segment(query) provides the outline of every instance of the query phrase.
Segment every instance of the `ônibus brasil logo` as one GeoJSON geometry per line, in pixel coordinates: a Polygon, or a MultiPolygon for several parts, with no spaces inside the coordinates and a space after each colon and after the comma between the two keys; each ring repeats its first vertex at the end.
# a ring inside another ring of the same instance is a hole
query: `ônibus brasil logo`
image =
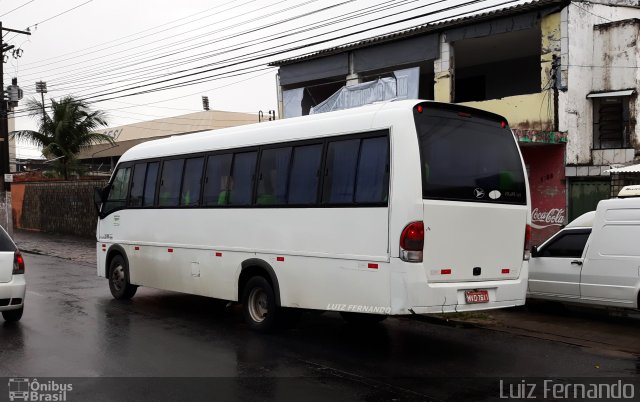
{"type": "Polygon", "coordinates": [[[59,383],[54,380],[48,380],[41,382],[37,379],[21,378],[10,378],[8,381],[8,389],[10,402],[18,400],[24,401],[49,402],[61,402],[67,400],[67,393],[73,390],[72,384],[59,383]]]}

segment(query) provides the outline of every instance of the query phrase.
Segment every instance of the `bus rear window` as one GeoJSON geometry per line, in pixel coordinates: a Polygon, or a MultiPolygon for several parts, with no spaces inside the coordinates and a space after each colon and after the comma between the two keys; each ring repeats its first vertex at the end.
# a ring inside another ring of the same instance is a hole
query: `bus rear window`
{"type": "Polygon", "coordinates": [[[455,110],[435,109],[426,106],[422,113],[414,112],[420,150],[423,198],[430,199],[516,204],[526,205],[526,188],[523,168],[516,143],[510,130],[502,127],[500,121],[487,118],[481,114],[477,116],[467,113],[459,113],[455,110]]]}

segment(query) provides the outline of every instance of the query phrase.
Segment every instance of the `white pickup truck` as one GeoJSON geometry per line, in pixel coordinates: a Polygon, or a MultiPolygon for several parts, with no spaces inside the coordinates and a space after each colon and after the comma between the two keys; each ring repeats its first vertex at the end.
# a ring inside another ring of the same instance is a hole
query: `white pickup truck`
{"type": "Polygon", "coordinates": [[[640,186],[627,186],[620,191],[619,198],[600,201],[595,211],[589,212],[579,217],[538,247],[533,249],[529,266],[530,270],[528,290],[528,297],[533,298],[631,308],[640,308],[639,292],[640,288],[640,186]]]}

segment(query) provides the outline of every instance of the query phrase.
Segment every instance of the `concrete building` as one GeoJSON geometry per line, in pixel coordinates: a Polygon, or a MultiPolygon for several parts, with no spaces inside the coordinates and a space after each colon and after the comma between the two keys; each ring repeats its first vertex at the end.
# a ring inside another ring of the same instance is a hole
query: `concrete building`
{"type": "Polygon", "coordinates": [[[532,215],[535,245],[581,213],[594,209],[599,200],[610,196],[609,168],[632,163],[640,158],[640,128],[636,123],[640,114],[640,103],[637,92],[640,76],[640,48],[637,42],[640,32],[640,3],[632,0],[595,0],[588,2],[564,0],[538,0],[470,16],[436,22],[273,63],[279,67],[279,115],[286,117],[307,114],[315,108],[324,109],[323,101],[344,87],[358,89],[357,85],[378,80],[383,85],[390,84],[397,98],[417,98],[458,103],[494,112],[506,116],[519,142],[527,166],[532,192],[532,215]]]}
{"type": "Polygon", "coordinates": [[[111,172],[121,155],[126,151],[136,145],[146,141],[175,135],[179,135],[260,122],[258,114],[241,113],[237,112],[217,111],[212,110],[193,113],[180,116],[158,119],[104,129],[101,132],[110,136],[114,139],[116,145],[104,144],[96,145],[83,149],[78,157],[82,163],[93,171],[111,172]]]}

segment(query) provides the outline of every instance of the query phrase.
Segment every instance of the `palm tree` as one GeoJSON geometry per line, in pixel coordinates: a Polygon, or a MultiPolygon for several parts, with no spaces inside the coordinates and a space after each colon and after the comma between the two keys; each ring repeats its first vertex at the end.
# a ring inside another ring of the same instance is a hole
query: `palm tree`
{"type": "Polygon", "coordinates": [[[76,157],[81,148],[95,144],[107,142],[113,144],[113,139],[107,135],[95,132],[98,129],[107,125],[105,112],[99,110],[93,111],[85,101],[76,99],[72,96],[67,96],[58,101],[51,99],[51,115],[45,113],[43,103],[33,98],[27,101],[26,108],[30,116],[38,119],[38,131],[27,130],[11,132],[13,138],[22,139],[34,145],[42,147],[42,154],[50,160],[54,160],[54,169],[67,180],[69,173],[77,169],[76,157]]]}

